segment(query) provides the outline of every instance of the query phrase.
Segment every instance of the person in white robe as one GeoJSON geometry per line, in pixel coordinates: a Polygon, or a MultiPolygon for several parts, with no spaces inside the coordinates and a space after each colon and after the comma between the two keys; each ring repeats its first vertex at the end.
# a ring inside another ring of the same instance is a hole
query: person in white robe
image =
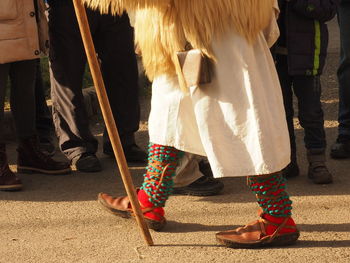
{"type": "MultiPolygon", "coordinates": [[[[99,8],[102,12],[111,8],[117,12],[136,11],[135,26],[135,36],[137,45],[143,56],[143,62],[148,76],[153,80],[151,113],[149,119],[149,161],[143,183],[137,194],[146,220],[150,228],[160,230],[165,226],[164,209],[165,203],[172,191],[175,170],[183,151],[200,155],[207,156],[215,177],[225,177],[248,176],[248,185],[256,195],[260,210],[260,219],[244,227],[216,234],[217,241],[229,247],[254,247],[292,244],[298,239],[299,233],[291,216],[292,203],[285,189],[285,179],[280,172],[290,161],[290,151],[288,131],[285,118],[281,91],[277,75],[269,48],[278,38],[278,28],[276,24],[277,4],[275,0],[207,0],[204,4],[194,0],[85,0],[92,8],[99,8]],[[188,44],[194,49],[199,50],[211,63],[211,82],[204,84],[189,84],[178,60],[177,52],[186,50],[188,44]]],[[[114,198],[107,194],[99,194],[100,203],[117,215],[124,217],[132,213],[128,197],[114,198]]]]}

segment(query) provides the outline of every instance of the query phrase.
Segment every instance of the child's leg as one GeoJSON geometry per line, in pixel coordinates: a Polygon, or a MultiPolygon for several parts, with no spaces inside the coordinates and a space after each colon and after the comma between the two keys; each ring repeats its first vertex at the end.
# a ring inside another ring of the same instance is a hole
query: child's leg
{"type": "Polygon", "coordinates": [[[284,171],[285,177],[293,177],[299,175],[299,169],[297,165],[296,151],[296,147],[294,129],[294,124],[293,120],[294,116],[293,101],[293,92],[292,88],[293,78],[289,75],[288,71],[287,56],[285,55],[276,55],[276,67],[280,82],[282,92],[285,111],[287,124],[289,133],[291,150],[291,162],[287,169],[284,171]]]}
{"type": "Polygon", "coordinates": [[[230,247],[244,247],[251,248],[263,246],[286,245],[294,243],[299,238],[299,233],[293,220],[291,217],[292,202],[289,198],[289,196],[285,191],[286,178],[280,173],[266,175],[254,176],[248,177],[248,184],[251,190],[256,194],[258,203],[261,209],[261,219],[249,224],[244,227],[238,228],[234,230],[222,232],[217,234],[217,239],[222,243],[230,247]]]}
{"type": "Polygon", "coordinates": [[[305,132],[304,142],[307,149],[307,153],[309,164],[310,164],[308,176],[314,183],[323,184],[332,182],[332,176],[327,169],[325,163],[326,159],[325,156],[326,140],[324,126],[324,116],[320,99],[321,95],[321,91],[320,76],[295,76],[293,80],[293,87],[298,100],[299,118],[301,126],[304,128],[305,132]]]}

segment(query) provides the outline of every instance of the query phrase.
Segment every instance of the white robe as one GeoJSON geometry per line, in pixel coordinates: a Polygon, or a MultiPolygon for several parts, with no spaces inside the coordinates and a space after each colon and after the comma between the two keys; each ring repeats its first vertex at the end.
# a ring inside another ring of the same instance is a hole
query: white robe
{"type": "Polygon", "coordinates": [[[266,36],[262,32],[254,45],[249,45],[245,39],[233,32],[213,43],[213,49],[217,59],[211,84],[191,87],[189,95],[182,93],[178,86],[177,78],[164,75],[156,78],[153,83],[151,112],[149,119],[150,142],[174,147],[180,150],[207,156],[215,177],[229,177],[267,174],[279,171],[285,167],[290,161],[290,145],[280,85],[267,42],[273,43],[277,35],[276,25],[273,23],[273,28],[267,34],[270,39],[266,40],[266,36]]]}

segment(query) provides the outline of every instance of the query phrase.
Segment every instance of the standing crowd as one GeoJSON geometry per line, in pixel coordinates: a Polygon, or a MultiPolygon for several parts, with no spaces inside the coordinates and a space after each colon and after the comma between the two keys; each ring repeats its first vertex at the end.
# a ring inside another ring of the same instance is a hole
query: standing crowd
{"type": "MultiPolygon", "coordinates": [[[[299,175],[294,130],[293,93],[298,101],[298,118],[305,132],[304,141],[309,165],[308,177],[314,184],[328,184],[333,182],[333,177],[326,164],[326,140],[321,99],[321,76],[327,55],[328,37],[327,22],[337,16],[340,30],[341,56],[338,72],[339,88],[339,135],[330,152],[331,158],[350,158],[350,33],[350,0],[273,0],[257,2],[253,0],[211,0],[194,9],[195,1],[85,0],[87,16],[109,99],[127,161],[147,163],[144,181],[137,193],[145,218],[150,228],[160,231],[166,224],[164,205],[171,194],[216,195],[223,189],[223,184],[216,177],[248,176],[249,189],[257,196],[260,219],[241,228],[218,233],[216,237],[219,242],[229,247],[251,247],[292,244],[299,238],[299,232],[292,217],[292,203],[286,190],[286,179],[299,175]],[[138,70],[133,40],[140,49],[147,76],[152,80],[152,102],[149,124],[150,141],[147,153],[135,143],[135,134],[139,128],[140,116],[138,70]],[[185,75],[176,65],[174,55],[178,51],[188,51],[188,47],[198,49],[210,62],[211,79],[209,83],[197,83],[184,88],[179,77],[185,75]],[[127,12],[136,12],[135,29],[131,26],[127,12]],[[204,13],[208,19],[197,19],[204,13]],[[254,24],[248,21],[253,16],[254,24]]],[[[20,178],[9,169],[3,132],[5,88],[9,77],[11,110],[15,121],[18,146],[17,173],[70,174],[72,164],[80,172],[97,172],[103,169],[96,155],[98,142],[91,132],[82,90],[86,59],[72,0],[2,0],[0,7],[0,190],[18,190],[22,188],[20,178]],[[49,55],[52,108],[52,114],[47,106],[41,72],[40,57],[49,55]],[[59,148],[67,158],[67,162],[58,162],[53,157],[55,153],[54,136],[57,136],[59,148]]],[[[117,216],[132,214],[128,197],[115,198],[107,194],[99,194],[98,201],[117,216]]],[[[106,129],[103,134],[103,154],[114,156],[106,129]]]]}

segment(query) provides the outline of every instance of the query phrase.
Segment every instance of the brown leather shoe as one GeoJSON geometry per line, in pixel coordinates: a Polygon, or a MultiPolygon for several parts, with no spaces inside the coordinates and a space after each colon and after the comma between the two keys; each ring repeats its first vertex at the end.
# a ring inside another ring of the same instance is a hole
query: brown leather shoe
{"type": "Polygon", "coordinates": [[[331,173],[328,170],[326,164],[326,159],[324,149],[308,149],[307,153],[307,157],[309,164],[308,173],[308,177],[313,183],[318,184],[329,184],[333,182],[333,178],[331,173]]]}
{"type": "Polygon", "coordinates": [[[23,173],[40,173],[54,175],[63,175],[68,174],[72,171],[68,162],[60,162],[53,160],[50,156],[43,153],[40,149],[38,140],[35,135],[31,137],[24,140],[22,139],[17,150],[18,152],[17,168],[18,172],[23,173]]]}
{"type": "MultiPolygon", "coordinates": [[[[116,198],[104,193],[98,193],[98,201],[106,210],[115,215],[121,217],[125,218],[129,218],[134,215],[132,210],[130,201],[128,196],[116,198]]],[[[161,219],[160,221],[155,220],[144,216],[146,222],[149,228],[158,231],[165,227],[166,223],[166,219],[161,215],[153,210],[157,207],[144,208],[140,202],[142,213],[144,214],[148,212],[151,212],[161,219]]]]}
{"type": "Polygon", "coordinates": [[[7,191],[14,191],[22,189],[22,184],[19,178],[10,170],[7,159],[6,152],[5,144],[0,144],[0,190],[7,191]]]}
{"type": "Polygon", "coordinates": [[[287,218],[280,224],[276,224],[262,218],[259,219],[243,227],[240,227],[234,230],[226,231],[217,233],[216,238],[218,242],[228,247],[233,248],[255,248],[267,246],[281,246],[290,245],[296,242],[300,234],[296,227],[287,225],[286,224],[289,218],[287,218]],[[266,232],[267,225],[273,225],[278,226],[274,233],[271,235],[267,235],[266,232]],[[297,230],[295,232],[287,233],[279,233],[282,228],[288,228],[297,230]]]}

